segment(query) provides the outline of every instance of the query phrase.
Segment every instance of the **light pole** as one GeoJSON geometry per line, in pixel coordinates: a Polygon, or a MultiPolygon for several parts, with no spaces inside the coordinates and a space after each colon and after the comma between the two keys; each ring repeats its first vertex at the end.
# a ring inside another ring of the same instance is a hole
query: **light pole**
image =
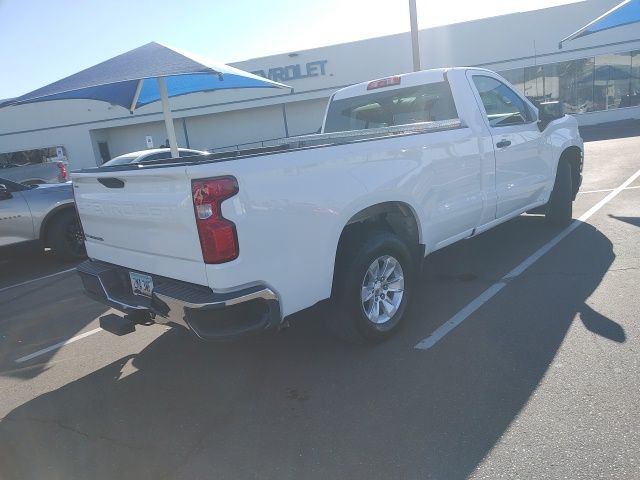
{"type": "Polygon", "coordinates": [[[419,42],[419,38],[417,20],[417,15],[416,0],[409,0],[410,21],[411,25],[412,55],[413,53],[413,71],[417,71],[421,70],[420,61],[419,42]]]}

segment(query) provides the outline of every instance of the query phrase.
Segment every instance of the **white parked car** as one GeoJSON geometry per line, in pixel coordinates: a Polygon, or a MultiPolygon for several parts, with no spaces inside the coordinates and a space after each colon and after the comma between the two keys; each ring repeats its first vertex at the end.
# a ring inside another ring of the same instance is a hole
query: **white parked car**
{"type": "Polygon", "coordinates": [[[424,256],[455,242],[476,235],[527,211],[540,210],[552,224],[566,225],[572,218],[572,203],[582,180],[583,145],[575,118],[551,115],[541,111],[496,73],[478,68],[455,68],[416,72],[367,82],[345,88],[330,97],[321,134],[287,139],[279,145],[229,154],[212,154],[195,161],[104,167],[72,173],[75,195],[90,259],[77,267],[88,295],[129,315],[122,321],[104,317],[103,327],[122,334],[132,322],[156,322],[187,327],[202,339],[219,339],[280,327],[287,316],[330,298],[340,314],[331,317],[335,330],[347,338],[375,342],[389,337],[401,325],[416,287],[416,270],[424,256]]]}
{"type": "MultiPolygon", "coordinates": [[[[151,149],[133,152],[118,156],[104,163],[103,166],[108,166],[132,164],[137,164],[161,160],[171,159],[171,152],[169,148],[154,148],[156,149],[151,149]]],[[[203,155],[207,155],[209,152],[183,148],[178,149],[180,159],[181,158],[203,155]]]]}

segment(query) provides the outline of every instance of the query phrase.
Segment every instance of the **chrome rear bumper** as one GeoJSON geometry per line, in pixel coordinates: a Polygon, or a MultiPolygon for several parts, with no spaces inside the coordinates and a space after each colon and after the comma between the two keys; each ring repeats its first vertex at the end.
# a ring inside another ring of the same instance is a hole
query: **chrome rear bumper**
{"type": "Polygon", "coordinates": [[[272,290],[264,286],[255,286],[224,293],[216,293],[207,287],[140,272],[152,276],[154,287],[150,298],[132,293],[129,278],[129,269],[100,261],[87,260],[78,266],[77,270],[83,282],[85,292],[89,297],[129,315],[148,313],[152,321],[164,324],[177,325],[187,328],[204,340],[221,340],[278,327],[282,321],[278,297],[272,290]]]}

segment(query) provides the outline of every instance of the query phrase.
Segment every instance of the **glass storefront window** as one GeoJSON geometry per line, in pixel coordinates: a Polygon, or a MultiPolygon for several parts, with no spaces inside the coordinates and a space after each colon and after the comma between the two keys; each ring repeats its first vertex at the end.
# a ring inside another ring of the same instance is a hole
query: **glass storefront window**
{"type": "Polygon", "coordinates": [[[550,65],[544,65],[545,72],[546,84],[550,85],[552,90],[550,91],[551,99],[559,101],[563,106],[564,112],[569,113],[578,113],[577,101],[576,78],[575,63],[570,61],[568,62],[561,62],[550,65]]]}
{"type": "Polygon", "coordinates": [[[534,66],[524,68],[524,77],[525,81],[524,88],[524,95],[538,102],[545,102],[544,88],[545,90],[544,70],[542,66],[534,66]]]}
{"type": "Polygon", "coordinates": [[[560,77],[562,70],[558,63],[543,65],[542,89],[544,101],[556,101],[560,100],[560,77]]]}
{"type": "MultiPolygon", "coordinates": [[[[500,75],[502,76],[517,89],[522,92],[524,91],[524,68],[517,68],[519,69],[514,69],[506,71],[501,72],[500,75]]],[[[638,58],[639,67],[640,65],[640,55],[638,58]]]]}
{"type": "Polygon", "coordinates": [[[628,97],[630,88],[631,78],[631,57],[630,53],[624,53],[620,54],[610,54],[595,56],[594,102],[594,106],[595,110],[608,110],[618,108],[625,105],[628,101],[622,102],[623,97],[628,97]]]}
{"type": "Polygon", "coordinates": [[[4,168],[41,163],[48,161],[52,161],[65,159],[66,152],[64,146],[54,146],[43,148],[11,152],[0,153],[0,169],[4,168]]]}
{"type": "Polygon", "coordinates": [[[640,50],[631,52],[631,65],[630,88],[628,97],[623,97],[620,106],[636,106],[640,105],[640,50]]]}
{"type": "Polygon", "coordinates": [[[576,95],[577,97],[575,113],[582,113],[594,111],[594,106],[593,93],[594,89],[593,85],[594,69],[595,62],[593,57],[588,57],[590,58],[575,60],[571,62],[574,66],[576,82],[576,95]]]}
{"type": "Polygon", "coordinates": [[[569,61],[508,70],[499,73],[526,96],[537,102],[560,101],[566,113],[581,113],[636,106],[640,106],[640,51],[602,55],[569,61]]]}

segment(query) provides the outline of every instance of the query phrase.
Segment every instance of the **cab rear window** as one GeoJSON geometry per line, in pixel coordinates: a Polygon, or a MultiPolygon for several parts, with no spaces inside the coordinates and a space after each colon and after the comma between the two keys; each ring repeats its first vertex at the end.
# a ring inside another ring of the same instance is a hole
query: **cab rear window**
{"type": "Polygon", "coordinates": [[[422,122],[454,119],[458,117],[452,94],[448,83],[444,81],[422,85],[376,92],[356,97],[332,101],[329,107],[324,132],[335,132],[376,128],[399,125],[404,125],[422,122]]]}

